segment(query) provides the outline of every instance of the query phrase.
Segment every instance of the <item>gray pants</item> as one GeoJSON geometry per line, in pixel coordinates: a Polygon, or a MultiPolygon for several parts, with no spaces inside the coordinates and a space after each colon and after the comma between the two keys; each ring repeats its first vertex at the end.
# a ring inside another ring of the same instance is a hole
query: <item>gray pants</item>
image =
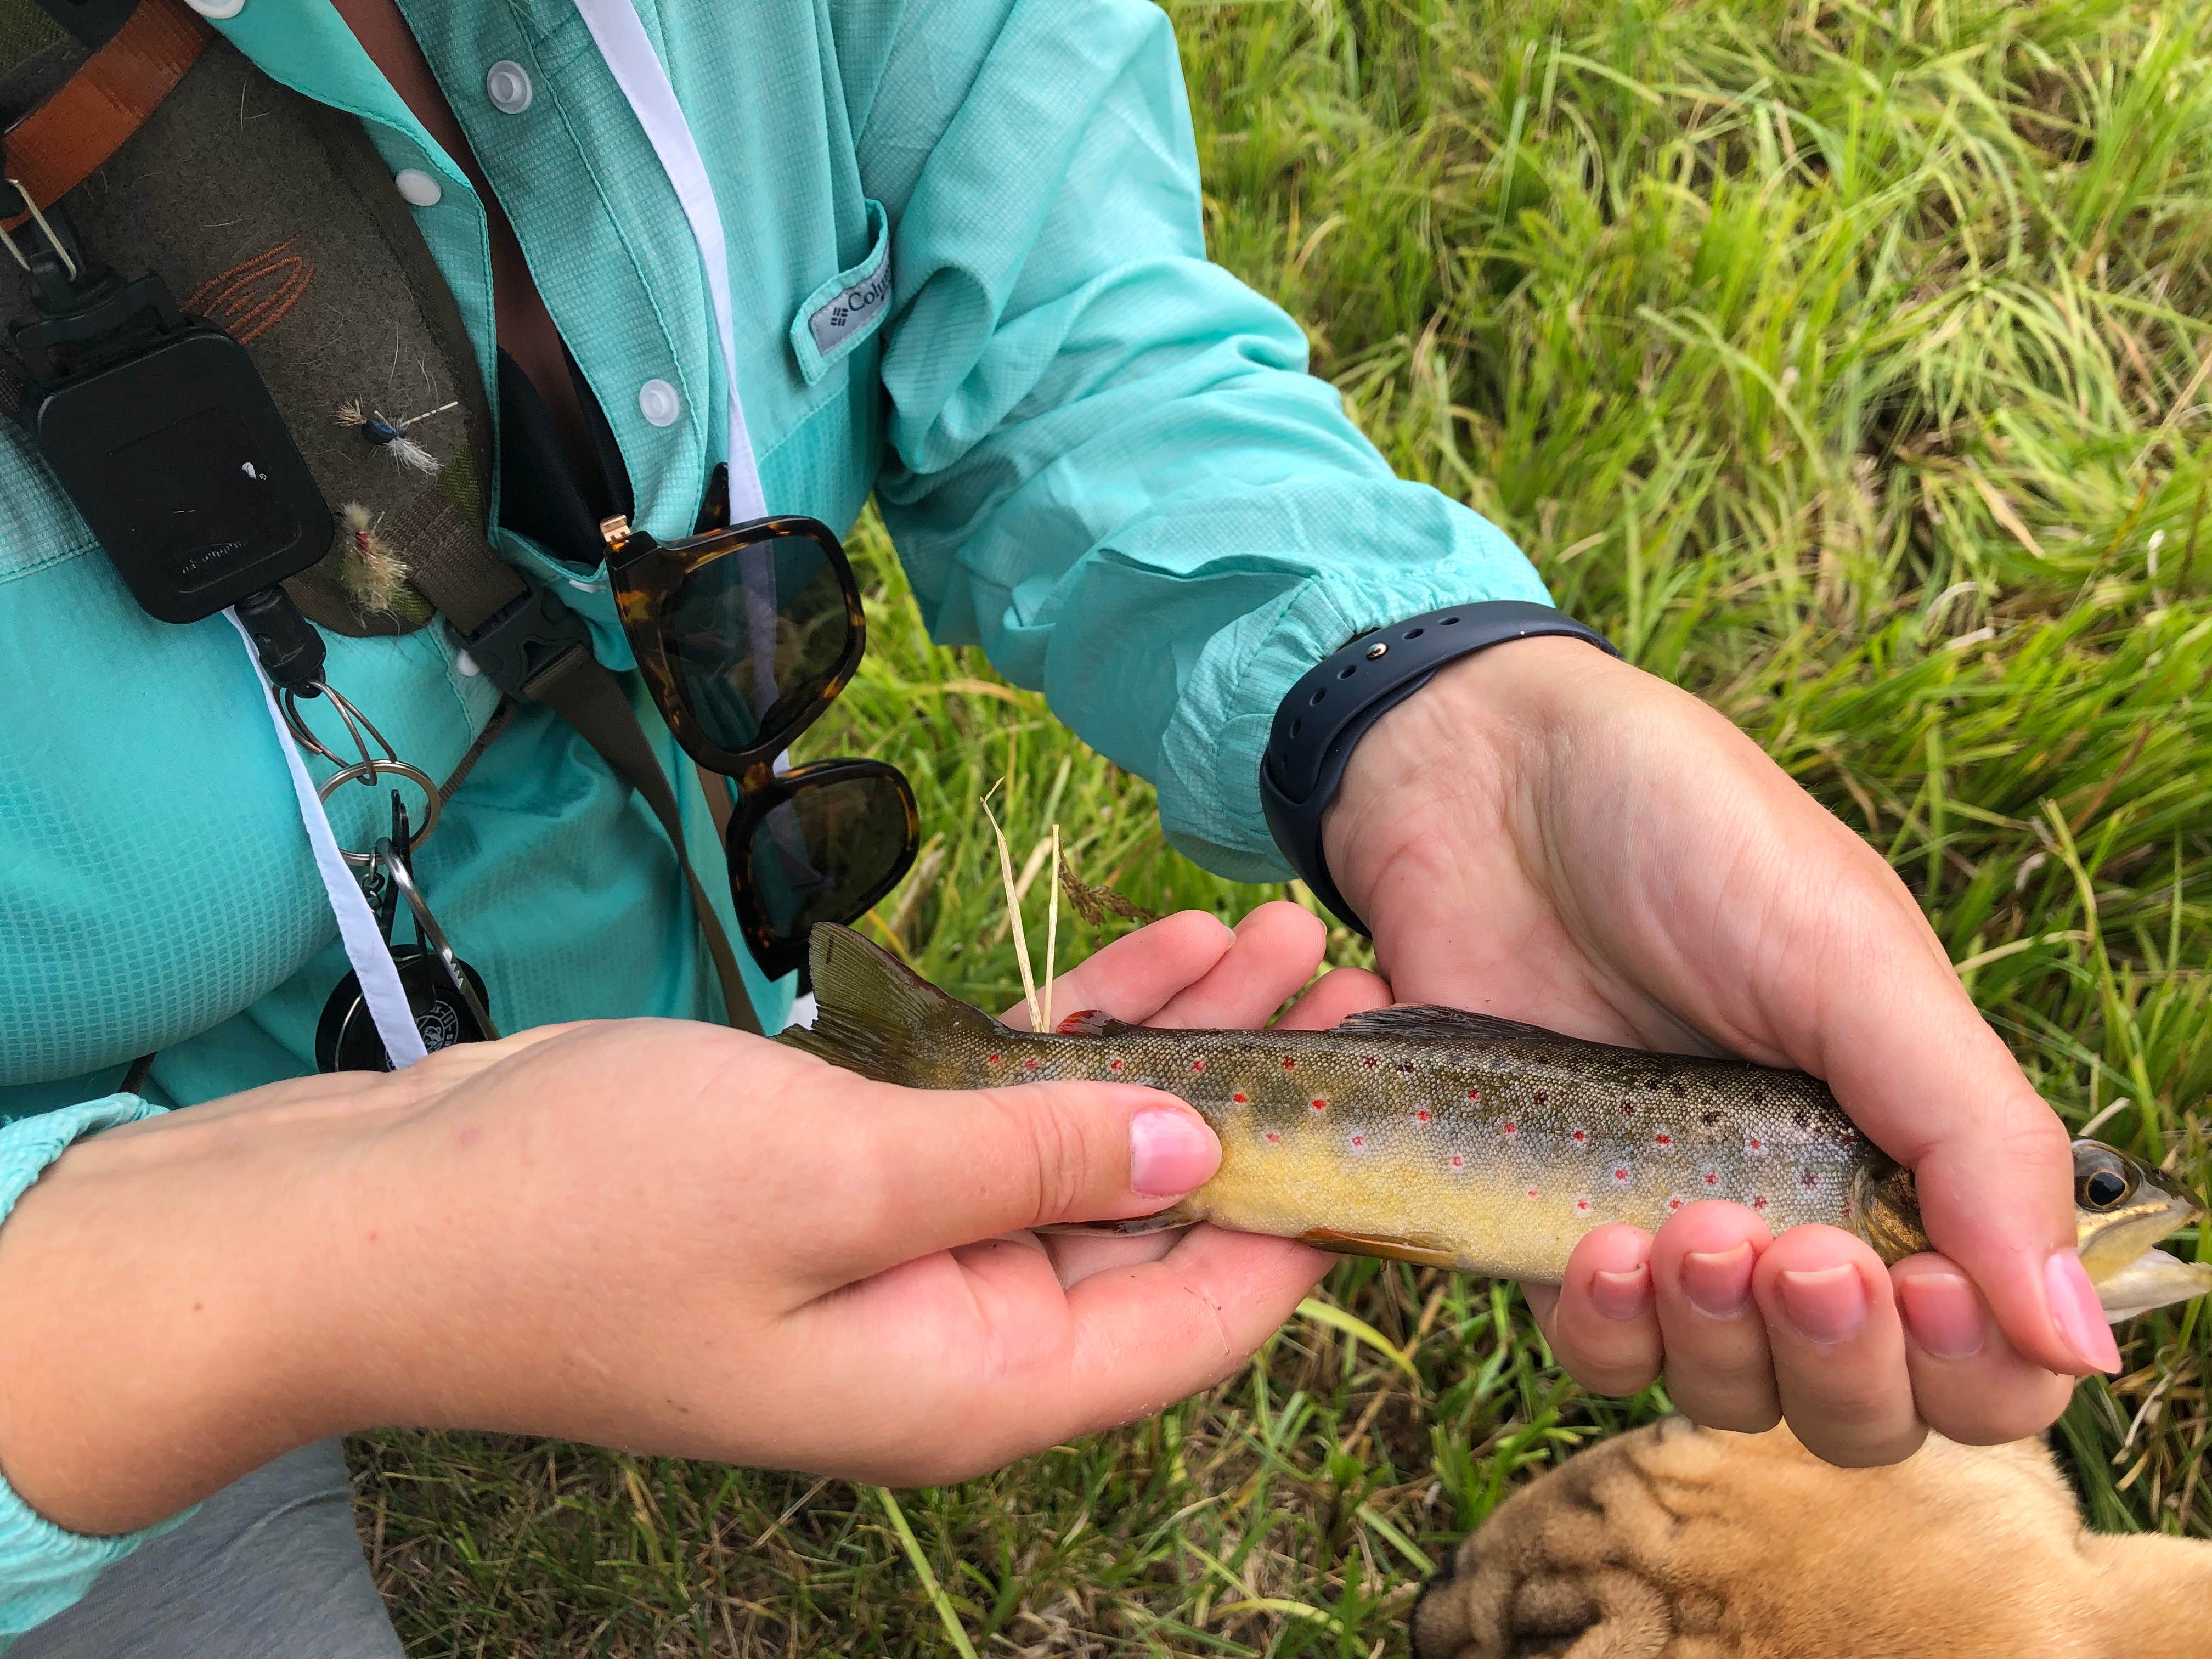
{"type": "Polygon", "coordinates": [[[372,1579],[352,1523],[352,1493],[340,1442],[329,1440],[289,1455],[214,1496],[185,1526],[147,1545],[102,1574],[86,1600],[19,1638],[7,1659],[402,1659],[403,1651],[372,1579]]]}

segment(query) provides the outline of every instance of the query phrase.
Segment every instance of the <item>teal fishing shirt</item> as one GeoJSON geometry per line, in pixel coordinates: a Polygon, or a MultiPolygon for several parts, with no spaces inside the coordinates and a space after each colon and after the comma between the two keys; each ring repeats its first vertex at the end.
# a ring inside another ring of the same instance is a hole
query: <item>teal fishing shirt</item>
{"type": "MultiPolygon", "coordinates": [[[[1193,130],[1168,19],[1144,0],[635,0],[711,174],[728,238],[738,390],[770,508],[848,526],[872,491],[938,641],[975,643],[1098,750],[1156,783],[1169,840],[1202,865],[1241,879],[1283,878],[1256,790],[1264,733],[1291,683],[1353,632],[1449,603],[1547,597],[1526,560],[1487,522],[1428,487],[1398,480],[1307,365],[1298,327],[1205,257],[1193,130]],[[831,317],[827,302],[850,293],[883,295],[831,317]]],[[[0,422],[0,1217],[73,1134],[311,1071],[316,1018],[347,967],[247,656],[225,619],[168,626],[140,611],[16,428],[0,422]],[[143,1097],[113,1096],[127,1064],[159,1053],[143,1097]]],[[[401,6],[524,247],[545,303],[614,428],[647,530],[685,533],[725,445],[725,380],[708,289],[683,210],[632,110],[568,0],[401,0],[401,6]]],[[[720,999],[659,826],[583,740],[546,709],[528,705],[476,763],[417,865],[444,927],[484,975],[504,1027],[630,1014],[714,1018],[720,999]]],[[[407,110],[325,0],[250,0],[215,26],[276,81],[360,118],[390,168],[428,175],[405,192],[494,384],[494,315],[484,212],[465,175],[407,110]]],[[[329,674],[416,765],[447,776],[489,720],[497,699],[441,623],[398,638],[330,638],[329,674]]],[[[67,1605],[131,1541],[72,1538],[0,1490],[0,1642],[67,1605]]],[[[502,528],[499,550],[584,614],[611,668],[632,668],[602,573],[582,573],[502,528]]],[[[668,740],[700,869],[720,867],[705,797],[668,740]]],[[[371,791],[341,790],[332,816],[342,844],[366,845],[371,791]]],[[[754,1001],[774,1030],[790,995],[752,972],[754,1001]]]]}

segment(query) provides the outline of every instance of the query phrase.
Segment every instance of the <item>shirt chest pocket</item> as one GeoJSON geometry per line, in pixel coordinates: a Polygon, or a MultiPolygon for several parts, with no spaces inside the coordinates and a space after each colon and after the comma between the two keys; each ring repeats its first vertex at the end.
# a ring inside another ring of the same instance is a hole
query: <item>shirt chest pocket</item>
{"type": "MultiPolygon", "coordinates": [[[[118,1064],[210,1028],[252,1005],[298,971],[336,933],[257,678],[243,641],[223,617],[179,627],[143,613],[39,465],[0,434],[0,468],[9,485],[0,514],[0,1085],[51,1081],[118,1064]]],[[[329,675],[378,725],[401,756],[441,780],[451,773],[493,709],[496,694],[457,679],[441,627],[397,638],[330,640],[329,675]]],[[[343,787],[331,799],[332,826],[343,846],[368,845],[375,807],[388,814],[388,790],[343,787]]],[[[335,750],[346,744],[325,710],[310,720],[335,750]]]]}
{"type": "Polygon", "coordinates": [[[792,322],[788,336],[802,374],[809,386],[817,384],[831,369],[877,333],[890,309],[893,283],[887,213],[879,202],[865,199],[869,247],[862,260],[824,281],[802,301],[792,322]]]}

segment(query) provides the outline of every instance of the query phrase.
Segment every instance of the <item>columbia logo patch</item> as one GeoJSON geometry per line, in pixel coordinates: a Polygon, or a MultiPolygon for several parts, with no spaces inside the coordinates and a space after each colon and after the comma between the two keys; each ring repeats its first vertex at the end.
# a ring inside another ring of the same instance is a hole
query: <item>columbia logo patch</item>
{"type": "Polygon", "coordinates": [[[877,270],[823,301],[808,317],[808,327],[817,351],[826,359],[842,343],[875,321],[887,303],[891,291],[891,271],[887,258],[877,270]]]}

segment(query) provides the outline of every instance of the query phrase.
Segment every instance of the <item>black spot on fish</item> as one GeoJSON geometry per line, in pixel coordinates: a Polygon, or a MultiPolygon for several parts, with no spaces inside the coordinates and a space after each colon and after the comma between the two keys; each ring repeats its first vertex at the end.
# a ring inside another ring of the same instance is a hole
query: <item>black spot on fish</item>
{"type": "Polygon", "coordinates": [[[1810,1127],[1809,1115],[1802,1109],[1794,1114],[1794,1121],[1796,1127],[1801,1130],[1808,1130],[1810,1127]]]}
{"type": "Polygon", "coordinates": [[[1548,1097],[1547,1091],[1542,1090],[1537,1090],[1533,1092],[1532,1098],[1532,1103],[1538,1106],[1541,1106],[1547,1103],[1548,1097]]]}
{"type": "Polygon", "coordinates": [[[1680,1079],[1671,1080],[1668,1085],[1673,1094],[1678,1097],[1686,1097],[1688,1092],[1686,1085],[1680,1079]]]}
{"type": "Polygon", "coordinates": [[[1633,1103],[1626,1101],[1621,1103],[1620,1111],[1625,1117],[1632,1117],[1636,1113],[1637,1108],[1633,1103]]]}
{"type": "Polygon", "coordinates": [[[1708,1109],[1702,1114],[1701,1121],[1707,1127],[1714,1126],[1719,1121],[1721,1114],[1717,1110],[1708,1109]]]}

